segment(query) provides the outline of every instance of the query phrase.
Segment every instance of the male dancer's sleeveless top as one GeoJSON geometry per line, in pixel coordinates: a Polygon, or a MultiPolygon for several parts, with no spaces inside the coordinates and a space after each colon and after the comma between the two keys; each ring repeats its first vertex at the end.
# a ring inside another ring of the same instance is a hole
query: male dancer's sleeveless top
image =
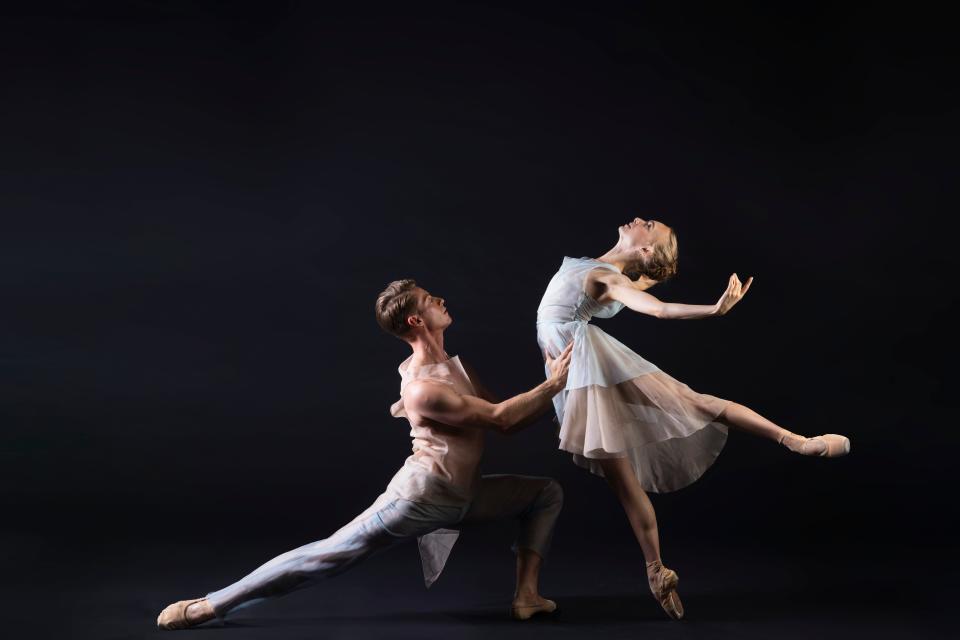
{"type": "MultiPolygon", "coordinates": [[[[484,450],[484,433],[481,429],[443,425],[435,422],[415,424],[410,420],[413,451],[388,486],[405,499],[439,505],[464,506],[473,499],[479,477],[479,464],[484,450]]],[[[403,392],[409,383],[415,380],[427,380],[447,385],[462,395],[478,395],[457,355],[442,363],[411,367],[411,355],[399,367],[401,378],[401,399],[391,406],[391,415],[410,419],[404,408],[403,392]]]]}

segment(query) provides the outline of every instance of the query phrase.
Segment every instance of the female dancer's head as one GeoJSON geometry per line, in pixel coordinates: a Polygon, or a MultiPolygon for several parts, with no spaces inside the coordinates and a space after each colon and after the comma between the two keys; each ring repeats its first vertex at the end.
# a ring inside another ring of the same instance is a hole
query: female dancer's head
{"type": "Polygon", "coordinates": [[[646,220],[638,217],[619,227],[619,239],[614,251],[622,256],[625,264],[622,272],[633,280],[643,277],[656,282],[661,282],[675,275],[678,268],[678,243],[675,231],[661,222],[654,220],[646,220]]]}

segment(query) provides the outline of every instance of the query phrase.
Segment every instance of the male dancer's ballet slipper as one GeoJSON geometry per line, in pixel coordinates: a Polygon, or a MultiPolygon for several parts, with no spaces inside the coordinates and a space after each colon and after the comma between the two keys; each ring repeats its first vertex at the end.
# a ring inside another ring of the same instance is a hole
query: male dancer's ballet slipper
{"type": "Polygon", "coordinates": [[[511,617],[516,620],[526,620],[539,613],[554,613],[557,609],[557,604],[553,601],[548,599],[544,599],[543,603],[534,605],[513,605],[510,611],[511,617]]]}
{"type": "Polygon", "coordinates": [[[836,434],[828,434],[807,438],[793,434],[786,434],[778,441],[792,451],[805,455],[823,457],[840,457],[848,454],[851,448],[849,438],[836,434]],[[789,435],[802,440],[798,442],[793,440],[784,442],[789,435]]]}
{"type": "Polygon", "coordinates": [[[676,590],[679,579],[676,572],[663,566],[660,560],[647,563],[648,580],[651,591],[667,614],[672,618],[678,620],[684,616],[684,610],[676,590]]]}
{"type": "Polygon", "coordinates": [[[205,618],[201,619],[197,618],[195,613],[193,618],[188,617],[187,610],[190,605],[203,601],[205,597],[192,600],[185,600],[179,601],[168,606],[160,613],[157,619],[157,625],[159,629],[170,630],[176,630],[189,628],[200,624],[213,618],[205,618]]]}

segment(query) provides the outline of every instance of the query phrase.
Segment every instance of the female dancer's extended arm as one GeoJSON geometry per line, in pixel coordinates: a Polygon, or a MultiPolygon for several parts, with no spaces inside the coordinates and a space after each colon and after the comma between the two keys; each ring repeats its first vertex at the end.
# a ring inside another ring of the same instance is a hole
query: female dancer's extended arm
{"type": "Polygon", "coordinates": [[[596,299],[602,303],[611,300],[617,300],[634,311],[662,319],[693,319],[724,315],[745,295],[751,285],[753,278],[748,278],[745,284],[741,282],[735,273],[731,275],[726,290],[717,303],[710,305],[698,305],[664,302],[643,290],[647,285],[635,282],[622,274],[612,273],[597,276],[595,283],[603,285],[603,294],[596,299]]]}

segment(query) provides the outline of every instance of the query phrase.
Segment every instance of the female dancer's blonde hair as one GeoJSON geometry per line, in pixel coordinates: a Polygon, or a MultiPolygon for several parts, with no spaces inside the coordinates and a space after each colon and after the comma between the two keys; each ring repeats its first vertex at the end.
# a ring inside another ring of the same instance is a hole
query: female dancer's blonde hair
{"type": "Polygon", "coordinates": [[[668,239],[654,245],[652,254],[646,259],[639,259],[627,265],[623,272],[632,280],[638,280],[642,275],[658,282],[662,282],[676,275],[678,268],[678,240],[675,231],[671,229],[668,239]]]}

